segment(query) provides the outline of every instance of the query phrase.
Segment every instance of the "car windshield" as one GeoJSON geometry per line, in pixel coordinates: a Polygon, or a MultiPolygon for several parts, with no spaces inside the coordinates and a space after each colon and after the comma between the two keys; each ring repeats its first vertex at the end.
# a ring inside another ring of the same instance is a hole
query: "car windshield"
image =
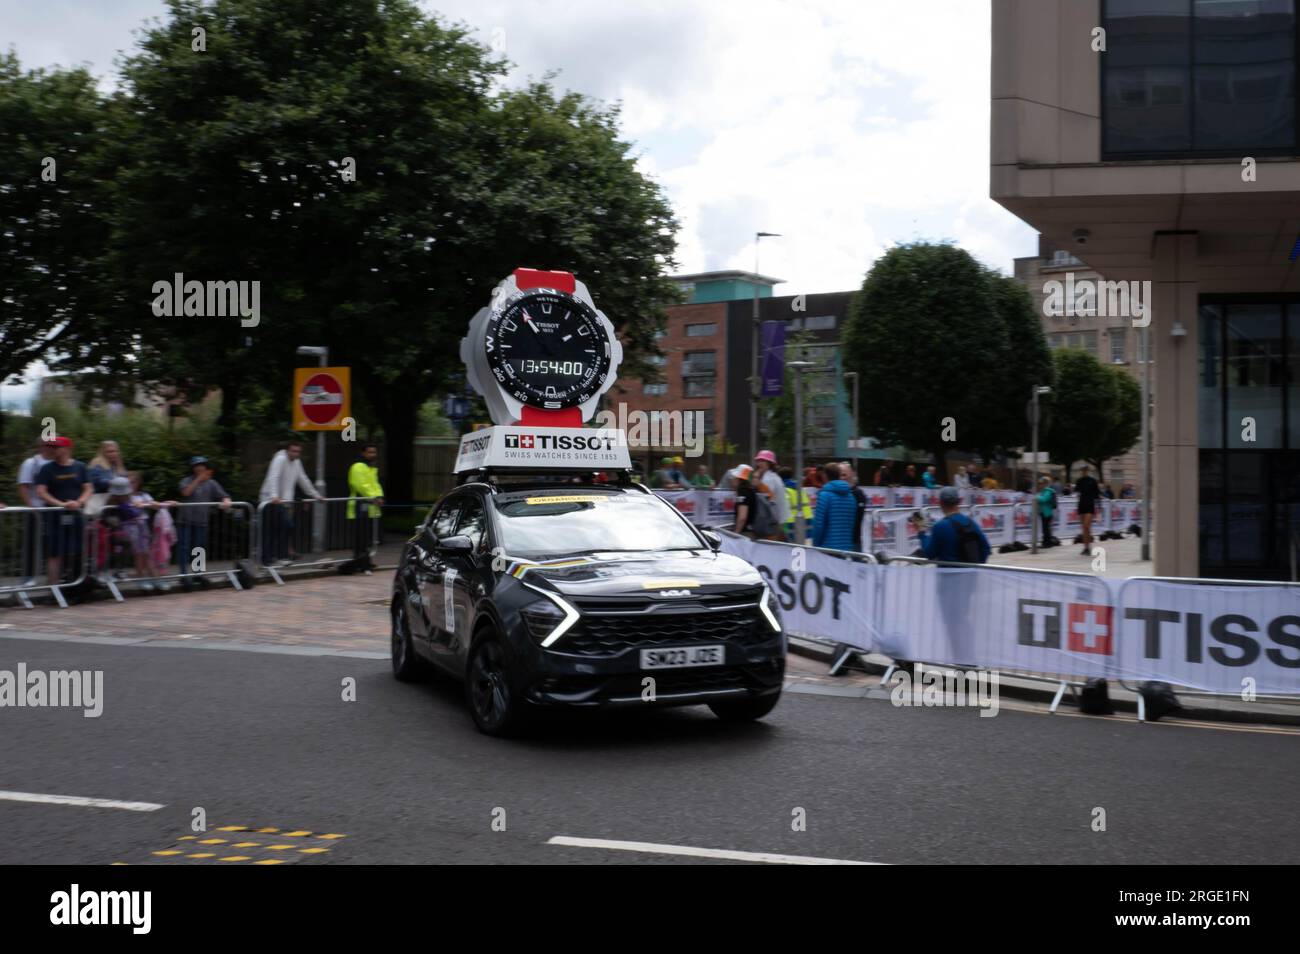
{"type": "Polygon", "coordinates": [[[504,548],[509,555],[534,558],[589,552],[679,549],[697,549],[702,546],[688,526],[661,500],[650,495],[576,489],[563,492],[532,491],[503,494],[494,498],[504,548]]]}

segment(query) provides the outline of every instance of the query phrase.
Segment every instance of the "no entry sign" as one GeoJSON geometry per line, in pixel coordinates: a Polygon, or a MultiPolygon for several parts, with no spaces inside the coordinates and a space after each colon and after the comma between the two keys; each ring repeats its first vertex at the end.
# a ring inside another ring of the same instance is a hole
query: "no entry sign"
{"type": "Polygon", "coordinates": [[[329,367],[325,368],[295,368],[294,387],[294,429],[301,431],[344,429],[344,419],[350,416],[350,369],[346,367],[329,367]]]}

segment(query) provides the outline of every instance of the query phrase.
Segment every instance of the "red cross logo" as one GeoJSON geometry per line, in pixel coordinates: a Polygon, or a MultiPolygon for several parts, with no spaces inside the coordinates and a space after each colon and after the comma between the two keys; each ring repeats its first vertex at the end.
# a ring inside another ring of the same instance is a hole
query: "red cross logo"
{"type": "Polygon", "coordinates": [[[1112,607],[1098,604],[1070,603],[1068,607],[1068,636],[1067,647],[1070,651],[1108,655],[1112,655],[1112,607]]]}

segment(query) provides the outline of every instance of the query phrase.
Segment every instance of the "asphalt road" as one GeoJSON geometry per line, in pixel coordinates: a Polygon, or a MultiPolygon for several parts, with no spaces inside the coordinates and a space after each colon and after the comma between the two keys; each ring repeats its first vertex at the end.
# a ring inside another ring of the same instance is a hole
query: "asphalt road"
{"type": "Polygon", "coordinates": [[[295,863],[485,862],[594,863],[693,862],[702,859],[547,843],[558,836],[889,863],[1295,863],[1300,860],[1300,819],[1293,810],[1300,781],[1300,735],[1160,725],[1004,710],[995,718],[980,718],[974,709],[897,709],[885,701],[789,693],[764,723],[729,727],[703,709],[577,716],[553,720],[524,740],[496,741],[475,732],[455,683],[400,684],[384,660],[158,646],[115,646],[0,638],[0,669],[103,669],[106,699],[102,717],[87,720],[79,710],[0,708],[0,790],[143,801],[165,806],[150,812],[0,801],[0,863],[142,863],[272,859],[295,863]],[[190,831],[193,808],[206,811],[208,833],[190,831]],[[356,702],[342,701],[344,677],[356,679],[356,702]],[[1106,832],[1091,830],[1096,807],[1106,809],[1106,832]],[[806,831],[791,830],[796,808],[805,811],[806,831]]]}

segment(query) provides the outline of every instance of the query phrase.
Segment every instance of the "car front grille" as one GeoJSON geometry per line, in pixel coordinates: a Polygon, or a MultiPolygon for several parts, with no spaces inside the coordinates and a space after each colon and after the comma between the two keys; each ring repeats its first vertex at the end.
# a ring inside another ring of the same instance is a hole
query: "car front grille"
{"type": "Polygon", "coordinates": [[[581,621],[551,648],[557,652],[588,657],[613,657],[632,649],[730,643],[744,648],[771,641],[775,636],[757,606],[752,604],[747,606],[691,612],[646,612],[602,615],[584,610],[581,621]]]}

